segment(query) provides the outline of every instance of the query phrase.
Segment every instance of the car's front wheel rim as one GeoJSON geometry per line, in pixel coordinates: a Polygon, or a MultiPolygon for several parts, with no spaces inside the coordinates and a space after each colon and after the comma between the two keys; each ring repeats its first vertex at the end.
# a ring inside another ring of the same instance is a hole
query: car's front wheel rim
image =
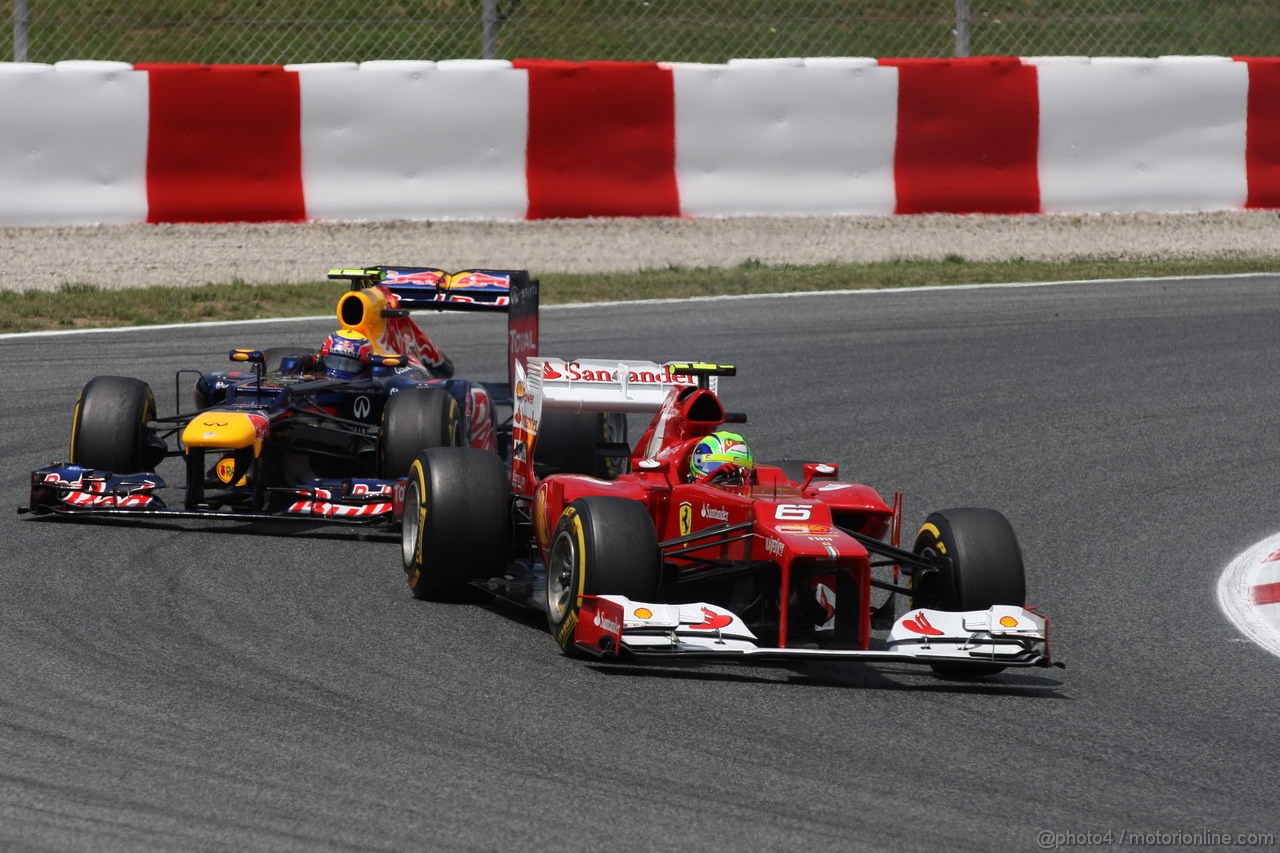
{"type": "Polygon", "coordinates": [[[402,518],[402,535],[401,540],[403,565],[407,571],[415,565],[419,552],[419,543],[421,535],[420,513],[421,501],[417,482],[412,482],[407,486],[404,502],[402,518]]]}
{"type": "Polygon", "coordinates": [[[548,562],[547,583],[547,597],[548,611],[553,621],[558,624],[563,621],[572,605],[572,600],[576,593],[574,579],[577,557],[575,544],[569,531],[561,531],[553,543],[548,562]]]}

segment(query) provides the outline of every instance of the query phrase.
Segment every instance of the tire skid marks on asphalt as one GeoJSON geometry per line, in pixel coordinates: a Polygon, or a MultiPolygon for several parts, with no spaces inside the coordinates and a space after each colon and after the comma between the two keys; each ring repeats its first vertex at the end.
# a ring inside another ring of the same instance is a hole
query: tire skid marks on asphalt
{"type": "Polygon", "coordinates": [[[1217,595],[1220,608],[1232,623],[1250,640],[1275,655],[1280,656],[1280,532],[1257,543],[1234,558],[1222,573],[1217,586],[1217,595]]]}

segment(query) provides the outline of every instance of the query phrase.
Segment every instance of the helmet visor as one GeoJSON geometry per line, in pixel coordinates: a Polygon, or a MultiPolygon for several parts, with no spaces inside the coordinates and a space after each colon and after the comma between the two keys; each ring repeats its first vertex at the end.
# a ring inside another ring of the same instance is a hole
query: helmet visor
{"type": "Polygon", "coordinates": [[[364,366],[360,359],[345,355],[330,353],[324,357],[324,364],[327,373],[343,377],[349,377],[357,375],[361,372],[364,366]]]}

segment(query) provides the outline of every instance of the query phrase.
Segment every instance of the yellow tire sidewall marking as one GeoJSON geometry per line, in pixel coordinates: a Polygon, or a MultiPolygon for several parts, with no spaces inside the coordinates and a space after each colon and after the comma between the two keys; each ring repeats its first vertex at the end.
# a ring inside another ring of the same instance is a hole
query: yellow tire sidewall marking
{"type": "Polygon", "coordinates": [[[940,531],[933,523],[926,523],[920,529],[918,536],[927,532],[931,534],[934,540],[934,545],[940,554],[946,555],[947,551],[945,543],[942,538],[940,531]]]}

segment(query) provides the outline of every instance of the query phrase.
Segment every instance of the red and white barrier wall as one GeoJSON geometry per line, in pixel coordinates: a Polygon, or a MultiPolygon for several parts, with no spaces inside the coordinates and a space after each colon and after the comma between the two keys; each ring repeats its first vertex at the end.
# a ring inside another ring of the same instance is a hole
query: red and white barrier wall
{"type": "Polygon", "coordinates": [[[205,66],[70,62],[47,65],[0,63],[0,224],[50,224],[456,218],[501,219],[602,216],[879,215],[926,212],[1033,213],[1212,210],[1280,207],[1280,58],[1052,58],[739,60],[720,65],[540,61],[396,61],[304,66],[205,66]]]}

